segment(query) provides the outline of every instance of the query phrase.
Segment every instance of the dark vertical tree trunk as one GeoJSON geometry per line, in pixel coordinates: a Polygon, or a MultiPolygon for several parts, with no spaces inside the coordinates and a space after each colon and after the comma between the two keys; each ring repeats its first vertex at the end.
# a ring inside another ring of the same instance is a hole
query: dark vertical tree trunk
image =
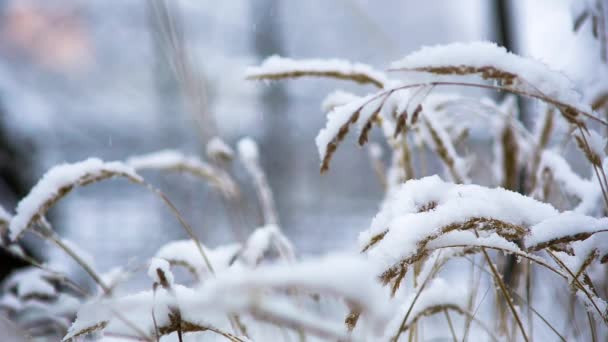
{"type": "MultiPolygon", "coordinates": [[[[495,39],[498,44],[504,46],[509,52],[518,53],[514,20],[514,10],[511,0],[495,0],[493,9],[495,26],[495,39]]],[[[519,280],[519,276],[523,271],[523,267],[517,263],[517,259],[514,255],[510,255],[505,258],[502,270],[503,279],[508,288],[515,291],[518,285],[519,280]]],[[[525,168],[518,168],[514,170],[518,175],[513,176],[513,182],[506,184],[508,189],[513,191],[524,192],[525,178],[525,168]]],[[[517,102],[518,111],[519,115],[517,119],[525,125],[528,118],[526,111],[526,104],[518,97],[517,102]]],[[[506,311],[506,304],[503,299],[500,303],[500,314],[504,315],[506,311]]],[[[507,150],[509,144],[505,144],[505,153],[517,153],[516,147],[513,146],[514,150],[507,150]]],[[[507,327],[501,326],[502,330],[507,327]]],[[[504,132],[511,132],[509,129],[504,132]]],[[[500,322],[506,322],[501,319],[500,322]]]]}
{"type": "MultiPolygon", "coordinates": [[[[11,136],[6,130],[4,107],[0,101],[0,204],[9,212],[13,212],[13,208],[19,199],[26,195],[30,187],[30,176],[31,164],[29,158],[31,154],[32,147],[25,144],[17,144],[11,136]]],[[[23,267],[27,265],[24,261],[13,256],[0,247],[0,282],[11,272],[17,268],[23,267]]]]}
{"type": "MultiPolygon", "coordinates": [[[[265,120],[264,133],[260,142],[261,158],[268,176],[270,185],[275,192],[276,202],[278,211],[288,215],[288,206],[283,205],[289,193],[289,178],[294,176],[294,166],[289,139],[291,129],[288,118],[288,99],[285,87],[280,83],[272,83],[265,86],[261,95],[262,105],[262,116],[265,120]]],[[[261,60],[273,54],[284,55],[284,49],[281,38],[280,16],[280,7],[283,2],[276,0],[257,0],[252,2],[251,12],[254,26],[254,53],[261,60]]]]}

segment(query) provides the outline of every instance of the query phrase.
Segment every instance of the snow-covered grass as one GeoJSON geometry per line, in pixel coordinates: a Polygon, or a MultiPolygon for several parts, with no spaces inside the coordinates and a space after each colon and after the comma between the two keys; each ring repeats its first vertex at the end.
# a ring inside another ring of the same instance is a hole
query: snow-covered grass
{"type": "Polygon", "coordinates": [[[265,155],[252,138],[242,138],[234,147],[216,137],[205,146],[210,162],[169,150],[128,158],[125,163],[93,160],[53,167],[18,205],[14,215],[0,209],[0,224],[14,243],[30,232],[57,245],[76,261],[98,286],[91,293],[60,272],[21,255],[36,267],[12,275],[3,285],[0,306],[21,329],[37,337],[62,336],[64,340],[87,339],[111,341],[200,341],[217,340],[242,341],[296,340],[319,341],[420,341],[429,339],[478,340],[605,340],[608,336],[608,299],[605,263],[608,259],[608,191],[605,122],[585,104],[568,78],[536,61],[514,55],[493,44],[482,42],[424,48],[391,65],[396,69],[430,74],[425,82],[395,79],[364,65],[336,60],[300,60],[272,57],[247,72],[248,79],[271,79],[318,76],[375,84],[380,90],[371,94],[331,93],[323,103],[328,122],[316,138],[323,172],[328,170],[332,155],[355,124],[359,123],[359,145],[367,144],[373,125],[381,126],[383,137],[369,146],[370,161],[386,192],[378,212],[350,251],[306,258],[300,255],[281,226],[272,191],[261,162],[265,155]],[[57,235],[45,218],[46,212],[73,188],[115,176],[122,176],[152,191],[167,205],[191,238],[169,242],[156,252],[145,267],[128,270],[128,266],[100,275],[91,258],[57,235]],[[233,174],[236,164],[244,170],[256,191],[259,221],[245,224],[251,229],[230,244],[211,247],[200,241],[169,198],[134,172],[148,170],[185,171],[202,179],[221,191],[228,207],[236,211],[245,199],[233,174]],[[499,101],[440,92],[443,86],[478,87],[508,92],[539,101],[533,130],[518,122],[519,110],[512,96],[499,101]],[[137,292],[123,290],[120,280],[145,268],[150,280],[137,292]],[[562,147],[572,140],[587,163],[588,174],[579,173],[562,147]],[[446,75],[457,78],[479,73],[481,82],[444,80],[446,75]],[[178,267],[185,267],[193,276],[180,278],[178,267]],[[558,131],[569,131],[565,143],[558,141],[558,131]],[[444,170],[435,175],[428,159],[444,170]]]}

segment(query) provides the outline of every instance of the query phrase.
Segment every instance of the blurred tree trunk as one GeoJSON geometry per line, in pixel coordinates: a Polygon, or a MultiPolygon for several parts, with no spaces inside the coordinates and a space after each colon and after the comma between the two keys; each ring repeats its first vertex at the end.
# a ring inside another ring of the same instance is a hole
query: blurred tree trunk
{"type": "MultiPolygon", "coordinates": [[[[514,8],[511,0],[495,0],[493,3],[493,8],[495,27],[495,39],[498,44],[505,47],[509,52],[518,53],[515,28],[514,8]]],[[[524,266],[517,264],[517,258],[513,255],[509,255],[504,258],[504,263],[501,270],[504,282],[510,290],[516,291],[519,284],[520,277],[524,271],[524,266]]],[[[520,168],[513,171],[516,175],[513,182],[507,182],[502,186],[513,191],[524,193],[525,179],[525,168],[520,168]]],[[[502,296],[498,306],[500,318],[498,321],[499,329],[503,333],[509,328],[506,326],[507,304],[502,296]]],[[[519,97],[517,97],[518,120],[526,126],[529,118],[526,108],[526,103],[519,97]]],[[[504,147],[506,153],[519,153],[516,151],[509,151],[506,144],[504,147]]],[[[505,128],[505,133],[510,133],[511,131],[505,128]]],[[[503,98],[508,94],[504,93],[503,98]]]]}
{"type": "MultiPolygon", "coordinates": [[[[291,132],[288,115],[288,99],[286,90],[282,83],[277,82],[264,86],[261,96],[262,108],[262,116],[264,120],[264,134],[260,140],[261,158],[268,176],[270,184],[275,193],[278,212],[286,215],[283,216],[289,217],[289,207],[284,205],[287,201],[290,191],[289,187],[295,175],[295,158],[290,140],[291,132]]],[[[254,52],[260,61],[273,54],[284,55],[284,49],[281,38],[280,9],[281,2],[277,0],[256,0],[251,3],[252,22],[255,28],[253,32],[254,52]]]]}
{"type": "MultiPolygon", "coordinates": [[[[13,208],[19,199],[26,195],[30,187],[30,176],[31,164],[28,158],[30,154],[25,151],[29,147],[25,144],[16,144],[14,140],[7,131],[5,120],[5,115],[4,108],[0,101],[0,203],[9,213],[13,212],[13,208]]],[[[4,250],[0,248],[0,281],[16,268],[28,265],[20,259],[15,258],[4,250]]]]}

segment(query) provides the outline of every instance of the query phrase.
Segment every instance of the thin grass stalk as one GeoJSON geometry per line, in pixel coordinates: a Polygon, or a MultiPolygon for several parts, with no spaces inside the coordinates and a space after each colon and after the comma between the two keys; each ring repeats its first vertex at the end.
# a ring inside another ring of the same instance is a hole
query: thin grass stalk
{"type": "Polygon", "coordinates": [[[104,282],[99,274],[81,257],[73,249],[54,233],[47,223],[42,220],[33,231],[43,239],[48,240],[62,250],[72,259],[93,279],[96,284],[100,286],[106,295],[111,295],[111,290],[104,282]]]}
{"type": "Polygon", "coordinates": [[[568,314],[566,325],[564,328],[564,335],[568,337],[571,333],[575,337],[580,336],[580,330],[578,329],[578,325],[575,319],[575,315],[576,307],[575,308],[576,300],[576,295],[572,293],[569,297],[568,314]]]}
{"type": "Polygon", "coordinates": [[[383,190],[386,192],[388,188],[388,182],[386,176],[386,167],[380,156],[375,153],[375,152],[371,150],[372,148],[376,148],[380,149],[381,148],[378,144],[374,146],[370,146],[370,151],[368,154],[370,159],[371,164],[375,174],[383,190]]]}
{"type": "Polygon", "coordinates": [[[574,273],[550,250],[546,249],[545,251],[549,254],[558,265],[568,272],[573,279],[579,289],[587,296],[594,307],[607,326],[608,326],[608,318],[604,316],[604,314],[599,308],[593,299],[593,296],[589,293],[585,287],[578,279],[574,273]]]}
{"type": "MultiPolygon", "coordinates": [[[[236,197],[228,197],[221,195],[220,200],[223,206],[235,236],[239,242],[245,242],[247,238],[246,233],[247,227],[246,222],[243,216],[243,198],[239,189],[236,197]]],[[[217,166],[229,174],[230,164],[228,161],[218,158],[214,160],[217,166]]],[[[237,183],[234,184],[238,187],[237,183]]]]}
{"type": "MultiPolygon", "coordinates": [[[[475,277],[475,267],[476,265],[474,261],[470,260],[471,262],[471,292],[467,304],[467,310],[473,313],[473,307],[475,303],[476,298],[481,279],[481,271],[478,277],[475,277]]],[[[465,342],[467,337],[469,328],[472,321],[468,316],[465,320],[464,333],[463,338],[463,342],[465,342]]],[[[482,262],[485,262],[485,259],[482,259],[482,262]]],[[[469,260],[469,258],[465,256],[466,259],[469,260]]]]}
{"type": "Polygon", "coordinates": [[[502,293],[515,319],[525,341],[529,341],[522,322],[513,304],[511,296],[509,294],[508,289],[506,289],[505,285],[500,276],[498,272],[484,247],[480,248],[494,276],[495,281],[499,286],[502,293]]]}
{"type": "MultiPolygon", "coordinates": [[[[433,272],[430,272],[429,274],[421,284],[417,291],[415,296],[412,301],[412,302],[401,323],[400,327],[398,331],[391,341],[397,342],[406,325],[407,321],[416,302],[424,289],[430,280],[439,270],[436,268],[439,258],[437,258],[433,266],[433,272]]],[[[410,332],[411,335],[411,329],[410,332]]]]}
{"type": "Polygon", "coordinates": [[[43,270],[52,274],[62,283],[69,288],[83,297],[87,297],[91,295],[83,288],[64,274],[51,269],[42,264],[36,260],[32,257],[25,254],[13,253],[8,249],[4,249],[13,256],[20,259],[31,266],[39,269],[43,270]]]}
{"type": "Polygon", "coordinates": [[[446,146],[445,148],[447,142],[443,141],[437,131],[437,128],[432,125],[429,120],[423,120],[429,131],[433,140],[435,147],[435,151],[440,160],[446,165],[451,176],[455,183],[462,184],[463,182],[463,177],[458,172],[455,167],[455,161],[451,155],[447,151],[446,146]]]}
{"type": "Polygon", "coordinates": [[[587,316],[590,329],[590,334],[592,342],[596,342],[597,340],[596,336],[595,325],[592,317],[590,313],[591,312],[587,312],[587,316]]]}
{"type": "MultiPolygon", "coordinates": [[[[471,82],[432,81],[434,82],[420,83],[413,83],[382,91],[369,98],[366,102],[361,105],[359,109],[365,106],[380,97],[388,95],[396,91],[420,87],[435,86],[459,86],[493,90],[501,92],[505,92],[533,99],[537,99],[554,106],[558,108],[572,108],[570,105],[554,99],[543,94],[529,92],[513,88],[503,86],[477,83],[471,82]]],[[[577,109],[576,112],[603,125],[608,127],[608,121],[597,117],[592,114],[577,109]]]]}
{"type": "MultiPolygon", "coordinates": [[[[595,163],[587,153],[585,153],[589,160],[592,165],[601,188],[606,207],[608,210],[608,182],[605,175],[601,162],[595,163]],[[600,174],[602,175],[600,178],[600,174]]],[[[582,126],[578,124],[578,128],[583,142],[587,151],[591,151],[590,145],[587,140],[582,126]]]]}
{"type": "Polygon", "coordinates": [[[412,164],[411,151],[407,139],[407,130],[402,133],[401,139],[401,162],[404,172],[405,177],[404,181],[415,178],[414,170],[412,164]]]}
{"type": "Polygon", "coordinates": [[[453,325],[447,309],[444,309],[443,311],[450,330],[451,334],[453,338],[454,342],[458,342],[458,341],[453,325]]]}
{"type": "Polygon", "coordinates": [[[561,341],[565,342],[567,341],[565,337],[561,334],[559,332],[551,323],[532,306],[530,302],[526,302],[520,295],[515,292],[514,293],[514,294],[522,304],[524,304],[528,307],[529,311],[533,313],[545,323],[545,325],[551,329],[561,341]]]}
{"type": "MultiPolygon", "coordinates": [[[[185,220],[179,211],[175,206],[161,190],[155,187],[148,183],[142,183],[147,189],[158,196],[168,207],[192,240],[193,240],[207,267],[211,275],[215,277],[215,272],[213,267],[207,255],[203,249],[200,241],[195,235],[193,230],[190,226],[185,220]]],[[[228,317],[235,331],[239,331],[246,335],[246,331],[237,323],[238,319],[238,315],[235,314],[228,317]]]]}
{"type": "Polygon", "coordinates": [[[155,187],[148,183],[143,183],[144,186],[150,191],[159,197],[163,201],[173,214],[189,236],[194,242],[197,249],[201,255],[204,261],[206,266],[211,274],[215,275],[214,269],[207,255],[203,249],[200,241],[195,235],[193,230],[189,224],[185,220],[179,211],[175,206],[163,192],[159,189],[155,187]]]}
{"type": "Polygon", "coordinates": [[[551,133],[553,129],[554,124],[553,124],[555,112],[553,108],[547,109],[541,130],[541,134],[538,141],[535,146],[532,163],[529,174],[530,177],[529,180],[528,192],[532,192],[536,188],[538,168],[540,163],[542,152],[548,144],[550,139],[551,133]]]}
{"type": "MultiPolygon", "coordinates": [[[[527,306],[529,310],[533,313],[545,323],[556,335],[560,340],[566,342],[567,340],[552,324],[531,305],[531,302],[527,301],[516,292],[513,292],[513,294],[518,300],[522,304],[527,306]]],[[[480,272],[486,273],[490,276],[494,276],[490,272],[483,268],[483,265],[479,265],[469,258],[465,256],[465,259],[469,261],[473,266],[473,267],[478,268],[480,272]]],[[[569,317],[568,321],[572,321],[573,317],[569,317]]],[[[465,341],[466,337],[466,330],[465,332],[465,338],[462,340],[465,341]]],[[[482,263],[484,260],[482,258],[482,263]]]]}
{"type": "MultiPolygon", "coordinates": [[[[532,265],[529,261],[526,265],[526,276],[525,280],[526,280],[525,286],[526,290],[526,300],[528,303],[532,303],[532,293],[533,289],[532,282],[532,265]]],[[[531,305],[528,305],[528,311],[527,309],[528,317],[528,335],[533,341],[533,322],[532,309],[531,305]]]]}

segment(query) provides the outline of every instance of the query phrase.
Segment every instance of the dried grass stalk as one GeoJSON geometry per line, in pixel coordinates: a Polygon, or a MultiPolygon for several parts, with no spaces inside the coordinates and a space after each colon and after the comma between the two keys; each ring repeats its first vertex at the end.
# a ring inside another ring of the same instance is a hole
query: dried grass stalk
{"type": "Polygon", "coordinates": [[[333,78],[352,81],[362,84],[370,84],[382,89],[387,81],[383,73],[375,70],[367,65],[359,63],[353,63],[343,60],[296,60],[275,56],[267,58],[259,67],[251,67],[246,72],[246,79],[251,80],[278,80],[305,77],[322,77],[333,78]]]}
{"type": "Polygon", "coordinates": [[[480,74],[481,77],[486,80],[495,80],[506,86],[512,86],[518,79],[518,75],[498,68],[494,66],[482,66],[480,67],[464,65],[460,65],[454,66],[448,65],[446,66],[410,68],[391,69],[391,71],[409,71],[426,72],[441,75],[465,75],[480,74]]]}

